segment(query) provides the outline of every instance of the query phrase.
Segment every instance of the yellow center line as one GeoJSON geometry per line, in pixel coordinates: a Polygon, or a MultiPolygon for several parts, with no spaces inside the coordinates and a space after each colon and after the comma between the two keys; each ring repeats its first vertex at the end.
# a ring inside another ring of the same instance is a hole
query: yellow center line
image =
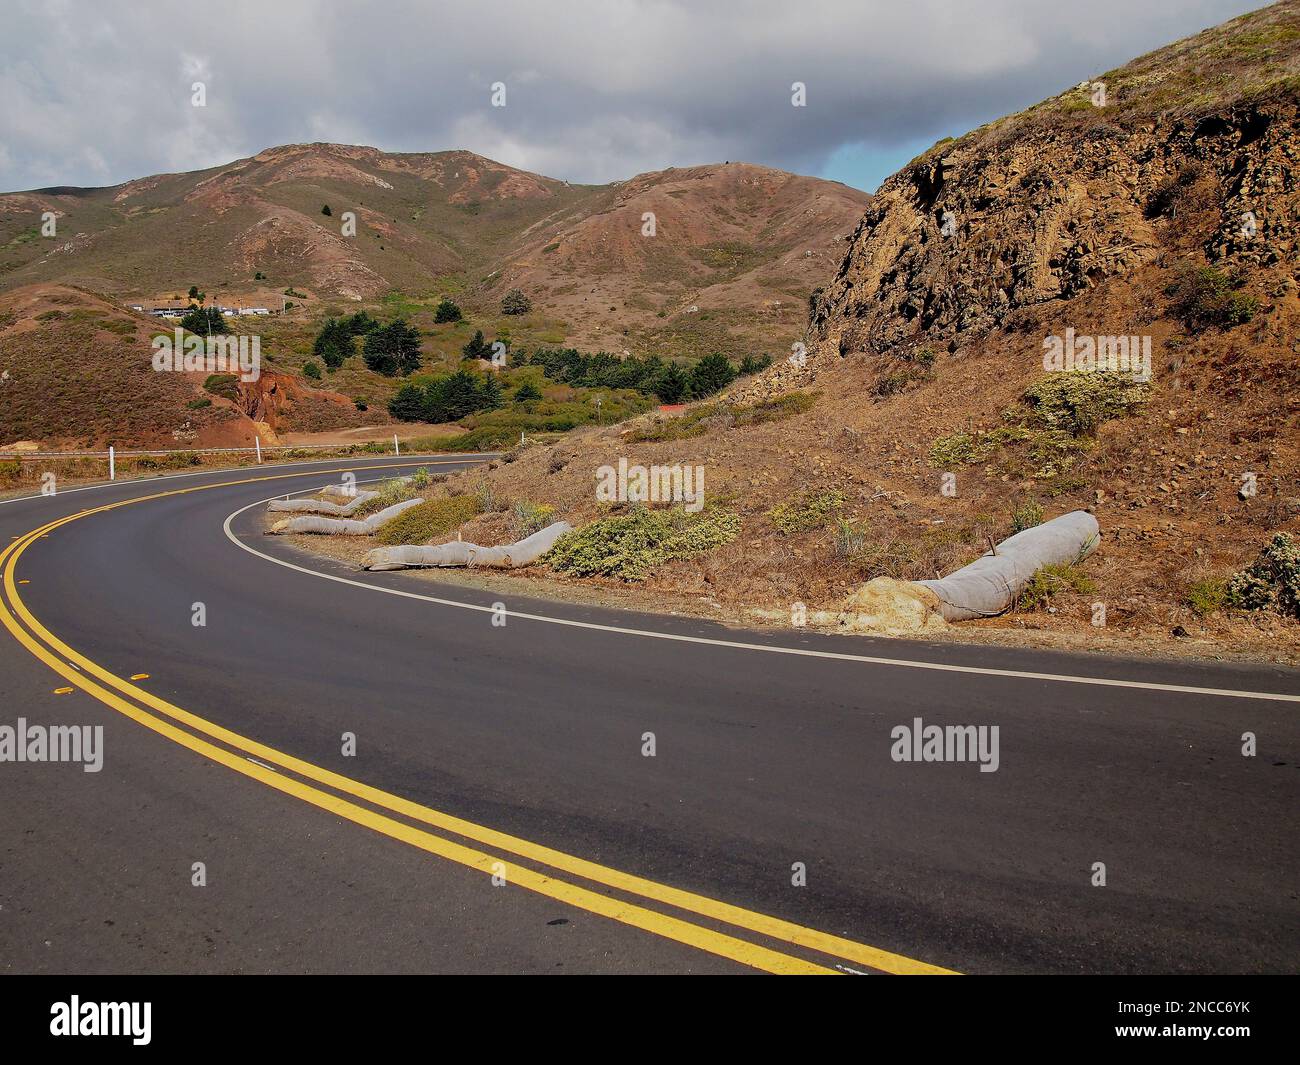
{"type": "MultiPolygon", "coordinates": [[[[140,710],[74,672],[78,663],[88,672],[132,698],[193,729],[248,754],[281,766],[306,778],[407,817],[582,878],[789,943],[893,973],[948,974],[950,970],[616,870],[437,811],[288,755],[194,715],[120,678],[69,647],[41,625],[18,596],[13,577],[17,559],[37,537],[81,517],[149,499],[264,480],[304,476],[300,473],[190,487],[114,503],[59,519],[33,531],[0,553],[0,563],[5,561],[4,588],[17,613],[36,636],[70,663],[71,669],[30,638],[0,605],[7,628],[35,655],[112,707],[161,732],[167,728],[193,742],[178,741],[197,750],[194,744],[211,745],[140,710]]],[[[343,815],[391,836],[378,822],[394,824],[451,847],[461,846],[405,826],[360,807],[351,807],[365,818],[343,815]]],[[[352,804],[295,781],[276,776],[274,785],[297,795],[287,784],[335,803],[352,804]]],[[[265,771],[249,772],[245,761],[214,747],[226,756],[219,761],[262,781],[265,771]]],[[[589,892],[605,902],[604,908],[583,907],[603,914],[612,900],[589,892]]],[[[649,929],[679,940],[679,936],[657,929],[649,929]]],[[[301,794],[305,800],[322,806],[315,798],[301,794]]],[[[724,936],[729,942],[753,945],[724,936]]],[[[656,911],[643,911],[658,918],[656,911]]]]}

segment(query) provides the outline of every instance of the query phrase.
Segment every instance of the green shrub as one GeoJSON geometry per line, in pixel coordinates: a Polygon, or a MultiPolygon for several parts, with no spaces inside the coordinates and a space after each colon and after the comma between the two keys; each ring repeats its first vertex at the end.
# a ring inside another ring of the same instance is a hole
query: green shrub
{"type": "Polygon", "coordinates": [[[536,504],[526,501],[517,501],[513,508],[513,525],[517,538],[522,539],[549,526],[553,522],[555,511],[553,506],[545,504],[536,504]]]}
{"type": "Polygon", "coordinates": [[[196,410],[212,406],[212,399],[204,397],[190,401],[186,405],[187,409],[196,410]]]}
{"type": "Polygon", "coordinates": [[[1020,610],[1036,610],[1047,606],[1054,595],[1064,591],[1072,591],[1084,594],[1090,594],[1096,591],[1095,583],[1071,564],[1050,564],[1042,567],[1035,573],[1022,592],[1017,605],[1020,610]]]}
{"type": "Polygon", "coordinates": [[[1291,617],[1300,617],[1300,541],[1286,533],[1278,533],[1262,550],[1257,560],[1248,567],[1232,577],[1228,586],[1228,600],[1231,605],[1250,610],[1270,609],[1291,617]]]}
{"type": "Polygon", "coordinates": [[[835,489],[804,495],[798,502],[783,503],[768,511],[768,516],[777,529],[788,535],[824,526],[833,514],[844,506],[843,494],[835,489]]]}
{"type": "Polygon", "coordinates": [[[382,545],[423,544],[457,529],[480,513],[478,501],[474,496],[462,494],[425,501],[403,512],[383,526],[374,537],[382,545]]]}
{"type": "Polygon", "coordinates": [[[990,430],[960,431],[937,439],[930,449],[930,461],[937,468],[946,468],[985,460],[999,447],[1008,443],[1029,439],[1034,435],[1028,430],[1020,426],[1009,425],[990,430]]]}
{"type": "Polygon", "coordinates": [[[1227,606],[1230,600],[1228,579],[1223,578],[1212,578],[1194,582],[1187,587],[1186,602],[1194,612],[1201,616],[1206,616],[1227,606]]]}
{"type": "Polygon", "coordinates": [[[811,410],[820,397],[820,393],[814,393],[795,391],[778,397],[761,400],[751,405],[732,405],[730,409],[735,425],[741,427],[779,421],[811,410]]]}
{"type": "Polygon", "coordinates": [[[454,301],[444,298],[437,307],[434,318],[436,324],[461,321],[463,317],[461,309],[454,301]]]}
{"type": "Polygon", "coordinates": [[[303,366],[303,372],[305,377],[315,380],[322,380],[322,372],[319,365],[312,361],[306,361],[303,366]]]}
{"type": "Polygon", "coordinates": [[[1049,373],[1029,387],[1023,395],[1025,422],[1035,429],[1064,431],[1075,437],[1092,433],[1104,421],[1127,414],[1141,406],[1147,397],[1148,387],[1128,374],[1108,371],[1090,372],[1065,372],[1049,373]]]}
{"type": "Polygon", "coordinates": [[[1225,328],[1252,320],[1258,308],[1256,297],[1237,291],[1245,282],[1239,278],[1233,278],[1211,267],[1183,267],[1166,289],[1166,295],[1171,298],[1171,311],[1190,328],[1213,326],[1225,328]]]}
{"type": "Polygon", "coordinates": [[[379,488],[377,497],[369,500],[359,506],[352,516],[356,518],[362,518],[378,512],[397,503],[413,498],[417,493],[410,483],[400,478],[395,478],[384,482],[379,488]]]}
{"type": "Polygon", "coordinates": [[[1011,513],[1011,525],[1013,534],[1035,527],[1043,523],[1044,513],[1042,506],[1034,501],[1028,501],[1015,506],[1011,513]]]}
{"type": "Polygon", "coordinates": [[[928,381],[934,376],[924,365],[917,365],[904,370],[886,375],[879,380],[872,390],[872,394],[878,397],[885,397],[897,394],[906,390],[909,385],[916,382],[928,381]]]}
{"type": "Polygon", "coordinates": [[[854,559],[861,553],[866,543],[866,526],[836,514],[834,536],[832,547],[834,557],[843,561],[854,559]]]}
{"type": "Polygon", "coordinates": [[[522,290],[515,288],[506,293],[501,302],[502,313],[506,315],[520,315],[528,313],[532,307],[531,301],[522,290]]]}
{"type": "Polygon", "coordinates": [[[656,511],[639,507],[628,514],[599,519],[560,538],[545,559],[554,571],[581,577],[596,575],[615,577],[627,581],[642,581],[658,566],[715,549],[735,539],[741,528],[741,518],[732,511],[710,508],[693,514],[679,508],[656,511]]]}

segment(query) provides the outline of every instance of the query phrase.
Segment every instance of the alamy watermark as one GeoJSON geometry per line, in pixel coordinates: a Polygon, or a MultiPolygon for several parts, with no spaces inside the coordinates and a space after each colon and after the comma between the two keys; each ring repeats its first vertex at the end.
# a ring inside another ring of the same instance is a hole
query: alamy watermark
{"type": "Polygon", "coordinates": [[[891,758],[896,762],[978,762],[982,773],[996,772],[1000,765],[999,742],[1000,726],[972,725],[923,725],[922,718],[914,718],[911,725],[897,725],[891,731],[891,758]]]}
{"type": "Polygon", "coordinates": [[[619,458],[617,467],[605,464],[596,470],[596,499],[603,502],[682,503],[688,512],[698,512],[704,507],[704,469],[703,465],[629,466],[627,458],[619,458]]]}
{"type": "Polygon", "coordinates": [[[177,327],[173,335],[161,334],[154,337],[151,346],[153,351],[152,364],[155,371],[226,373],[238,373],[244,383],[256,381],[260,376],[260,335],[217,335],[205,337],[194,334],[186,335],[185,330],[177,327]]]}
{"type": "Polygon", "coordinates": [[[1077,335],[1072,327],[1065,330],[1064,336],[1050,335],[1043,340],[1043,368],[1048,371],[1087,372],[1108,371],[1129,373],[1143,383],[1151,380],[1151,335],[1118,336],[1077,335]]]}
{"type": "Polygon", "coordinates": [[[36,763],[59,762],[82,763],[83,772],[99,772],[103,765],[103,725],[75,725],[29,725],[25,718],[19,717],[15,726],[0,724],[0,762],[29,762],[36,763]]]}

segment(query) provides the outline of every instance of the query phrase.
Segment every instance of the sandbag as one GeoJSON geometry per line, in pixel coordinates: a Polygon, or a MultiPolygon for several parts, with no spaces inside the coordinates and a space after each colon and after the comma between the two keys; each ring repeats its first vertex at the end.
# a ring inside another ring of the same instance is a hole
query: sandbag
{"type": "Polygon", "coordinates": [[[268,531],[272,534],[299,533],[335,535],[373,535],[380,527],[406,510],[423,502],[423,498],[417,497],[390,506],[362,520],[334,518],[312,515],[307,515],[279,521],[268,531]]]}
{"type": "Polygon", "coordinates": [[[497,547],[485,547],[461,541],[432,546],[406,545],[376,548],[368,552],[363,567],[368,570],[390,570],[399,568],[478,566],[497,568],[517,568],[534,563],[551,548],[560,536],[572,530],[570,523],[559,521],[513,544],[497,547]]]}
{"type": "Polygon", "coordinates": [[[302,498],[287,500],[272,500],[268,507],[268,512],[286,512],[313,513],[336,517],[350,517],[364,502],[378,497],[379,493],[372,491],[359,491],[345,504],[318,499],[302,498]]]}
{"type": "Polygon", "coordinates": [[[941,579],[914,582],[938,595],[941,614],[946,621],[958,621],[999,615],[1012,607],[1036,572],[1045,565],[1073,564],[1090,555],[1100,543],[1099,525],[1095,517],[1086,511],[1074,511],[1013,535],[977,560],[941,579]]]}

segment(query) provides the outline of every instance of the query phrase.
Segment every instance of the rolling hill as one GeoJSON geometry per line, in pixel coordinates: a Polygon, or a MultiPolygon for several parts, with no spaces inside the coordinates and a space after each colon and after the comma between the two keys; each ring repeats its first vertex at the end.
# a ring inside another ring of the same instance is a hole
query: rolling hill
{"type": "Polygon", "coordinates": [[[396,155],[360,146],[309,144],[278,147],[209,171],[148,177],[103,189],[54,188],[0,195],[0,289],[38,282],[66,282],[119,301],[182,294],[193,284],[213,298],[231,292],[277,307],[288,290],[310,310],[325,302],[370,304],[393,292],[424,297],[453,294],[470,309],[494,308],[509,287],[523,287],[541,313],[562,321],[565,340],[578,346],[613,350],[750,353],[760,343],[782,347],[802,331],[806,300],[813,285],[840,257],[843,242],[869,197],[840,184],[745,164],[724,164],[644,174],[609,186],[578,186],[518,170],[464,151],[396,155]],[[40,233],[45,211],[58,219],[54,238],[40,233]],[[655,236],[643,236],[645,212],[656,214],[655,236]],[[355,235],[343,234],[344,212],[355,213],[355,235]]]}

